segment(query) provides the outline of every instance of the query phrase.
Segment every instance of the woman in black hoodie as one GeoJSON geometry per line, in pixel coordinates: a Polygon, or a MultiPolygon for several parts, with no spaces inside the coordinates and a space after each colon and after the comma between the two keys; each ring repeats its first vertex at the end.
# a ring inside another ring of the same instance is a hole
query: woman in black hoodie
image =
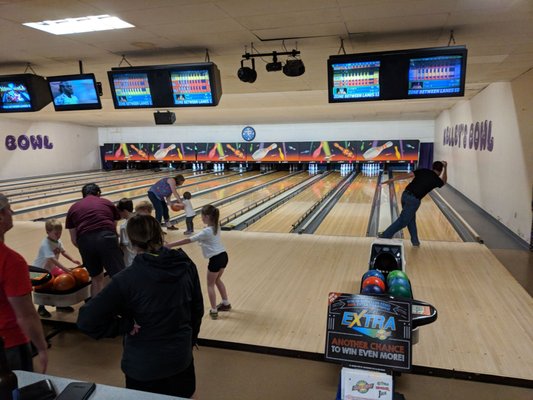
{"type": "Polygon", "coordinates": [[[156,219],[147,215],[136,215],[128,221],[127,232],[131,242],[138,252],[131,266],[116,274],[105,289],[80,309],[77,323],[80,330],[96,339],[124,335],[124,348],[121,366],[126,378],[126,388],[188,398],[194,394],[196,385],[192,349],[196,343],[204,310],[198,273],[195,265],[182,249],[173,250],[163,247],[163,233],[156,219]]]}

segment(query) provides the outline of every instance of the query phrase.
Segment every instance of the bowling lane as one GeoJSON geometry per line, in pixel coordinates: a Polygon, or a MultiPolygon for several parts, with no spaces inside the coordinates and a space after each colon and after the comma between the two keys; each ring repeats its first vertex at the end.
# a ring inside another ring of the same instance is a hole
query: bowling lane
{"type": "MultiPolygon", "coordinates": [[[[241,179],[245,176],[252,176],[257,173],[247,173],[242,176],[238,174],[229,174],[225,176],[221,173],[220,178],[214,181],[202,182],[202,180],[210,179],[214,175],[202,175],[198,176],[199,182],[191,185],[186,182],[183,188],[178,189],[179,193],[186,191],[193,193],[197,191],[215,187],[224,184],[236,181],[241,179]]],[[[14,215],[13,219],[19,221],[35,220],[41,218],[46,218],[55,215],[67,212],[69,208],[75,201],[79,200],[79,197],[75,198],[72,198],[72,202],[69,203],[37,210],[25,212],[15,215],[14,215]]],[[[134,205],[141,200],[147,200],[147,187],[141,188],[134,188],[131,190],[107,196],[104,193],[104,197],[114,202],[119,201],[122,197],[132,198],[134,205]]]]}
{"type": "Polygon", "coordinates": [[[358,175],[343,194],[331,210],[315,232],[315,234],[337,236],[350,236],[365,237],[367,232],[372,205],[378,178],[359,174],[358,175]]]}
{"type": "Polygon", "coordinates": [[[246,231],[263,232],[277,232],[282,233],[292,231],[292,224],[296,223],[299,218],[316,202],[322,198],[325,194],[335,187],[342,179],[339,173],[333,172],[312,185],[279,207],[270,212],[256,222],[245,229],[246,231]]]}
{"type": "MultiPolygon", "coordinates": [[[[154,172],[147,170],[144,174],[138,174],[133,176],[129,176],[108,177],[70,182],[62,184],[54,184],[50,183],[44,186],[37,186],[25,189],[18,194],[7,194],[10,199],[11,204],[25,200],[32,201],[46,196],[48,203],[55,202],[54,197],[58,195],[72,193],[79,193],[83,185],[87,183],[94,183],[98,184],[104,193],[110,190],[109,187],[119,187],[116,185],[130,185],[135,184],[142,185],[141,180],[145,185],[148,180],[153,181],[161,177],[168,176],[168,171],[154,172]]],[[[22,205],[19,207],[27,207],[22,205]]]]}
{"type": "Polygon", "coordinates": [[[74,174],[65,174],[24,179],[16,180],[8,182],[0,183],[0,191],[6,191],[28,189],[35,187],[37,185],[42,185],[62,183],[75,182],[86,179],[88,180],[106,176],[113,176],[117,177],[123,175],[133,175],[140,174],[144,171],[149,171],[147,170],[128,170],[106,171],[100,171],[74,174]]]}
{"type": "MultiPolygon", "coordinates": [[[[231,202],[220,207],[220,212],[221,218],[229,216],[239,211],[256,202],[292,186],[300,183],[309,178],[308,173],[301,173],[272,184],[268,186],[257,190],[245,196],[243,196],[231,202]]],[[[287,172],[280,172],[276,174],[275,180],[276,179],[283,176],[287,176],[287,172]]]]}
{"type": "MultiPolygon", "coordinates": [[[[423,198],[419,209],[416,214],[417,230],[420,241],[429,240],[459,242],[463,241],[448,220],[428,194],[423,198]]],[[[395,181],[394,183],[399,210],[401,212],[401,195],[406,186],[411,182],[408,178],[407,180],[395,181]]],[[[408,231],[406,227],[403,231],[404,238],[411,239],[408,231]]]]}

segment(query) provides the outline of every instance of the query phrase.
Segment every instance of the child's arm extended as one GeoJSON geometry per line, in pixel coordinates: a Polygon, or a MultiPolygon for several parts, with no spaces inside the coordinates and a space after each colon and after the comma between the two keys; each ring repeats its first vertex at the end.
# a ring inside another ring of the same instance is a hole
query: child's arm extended
{"type": "Polygon", "coordinates": [[[69,273],[71,272],[69,268],[65,267],[58,259],[54,257],[47,258],[50,263],[64,271],[64,272],[69,273]]]}
{"type": "Polygon", "coordinates": [[[81,263],[80,261],[75,259],[66,252],[66,250],[62,250],[61,253],[63,256],[72,262],[77,265],[81,265],[81,263]]]}
{"type": "Polygon", "coordinates": [[[175,247],[181,246],[187,244],[192,243],[192,242],[188,237],[187,239],[183,239],[175,242],[171,242],[166,244],[166,247],[170,248],[175,247]]]}

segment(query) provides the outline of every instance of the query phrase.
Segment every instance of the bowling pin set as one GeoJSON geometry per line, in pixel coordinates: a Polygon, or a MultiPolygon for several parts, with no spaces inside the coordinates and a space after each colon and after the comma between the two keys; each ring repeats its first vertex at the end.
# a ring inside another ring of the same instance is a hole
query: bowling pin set
{"type": "Polygon", "coordinates": [[[381,165],[378,163],[363,163],[361,166],[361,171],[363,175],[371,176],[378,175],[381,171],[381,165]]]}
{"type": "Polygon", "coordinates": [[[341,176],[344,176],[350,174],[354,169],[354,165],[352,164],[346,164],[342,163],[344,164],[340,164],[339,170],[341,174],[341,176]]]}

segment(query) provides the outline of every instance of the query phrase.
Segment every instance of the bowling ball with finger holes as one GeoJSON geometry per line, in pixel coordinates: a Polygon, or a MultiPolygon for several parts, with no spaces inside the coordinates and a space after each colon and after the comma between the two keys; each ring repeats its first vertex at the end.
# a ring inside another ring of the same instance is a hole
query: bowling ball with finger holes
{"type": "Polygon", "coordinates": [[[170,207],[171,207],[172,210],[176,212],[184,209],[184,205],[179,203],[172,203],[170,207]]]}
{"type": "Polygon", "coordinates": [[[363,281],[362,286],[363,289],[369,285],[378,286],[381,290],[383,293],[385,290],[385,285],[384,281],[380,278],[376,276],[372,276],[368,277],[363,281]]]}

